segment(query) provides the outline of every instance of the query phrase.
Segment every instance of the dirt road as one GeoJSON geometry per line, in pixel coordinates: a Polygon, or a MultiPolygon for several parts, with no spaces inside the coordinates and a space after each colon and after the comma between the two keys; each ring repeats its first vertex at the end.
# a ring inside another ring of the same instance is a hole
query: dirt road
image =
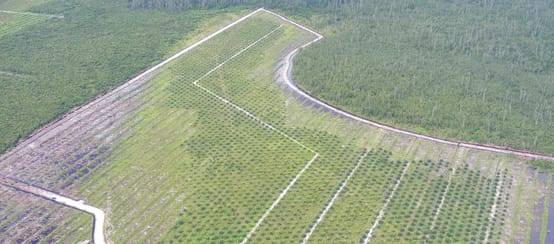
{"type": "MultiPolygon", "coordinates": [[[[0,162],[8,158],[15,157],[23,152],[25,148],[33,147],[51,137],[59,131],[79,120],[82,115],[96,111],[105,101],[109,101],[113,98],[117,98],[121,91],[137,83],[143,82],[151,77],[163,66],[176,59],[205,42],[248,18],[265,9],[261,8],[246,15],[198,41],[156,65],[146,70],[135,77],[114,89],[77,108],[65,115],[61,118],[36,131],[26,139],[0,157],[0,162]]],[[[72,199],[30,184],[0,175],[0,184],[67,206],[93,215],[95,220],[94,223],[93,237],[94,243],[108,243],[104,232],[105,214],[103,210],[84,204],[84,202],[72,199]]],[[[0,10],[0,13],[36,15],[44,15],[35,13],[0,10]]],[[[56,18],[63,18],[63,16],[47,15],[45,16],[56,18]]]]}
{"type": "Polygon", "coordinates": [[[94,215],[94,222],[93,239],[94,243],[98,244],[102,244],[106,243],[104,231],[105,214],[103,210],[84,204],[84,202],[71,199],[60,195],[37,187],[15,180],[8,178],[4,176],[0,176],[0,184],[13,188],[17,190],[32,194],[36,196],[41,197],[72,208],[94,215]]]}
{"type": "MultiPolygon", "coordinates": [[[[323,36],[272,12],[259,9],[251,13],[222,28],[153,67],[149,69],[110,92],[103,95],[68,114],[59,120],[52,123],[37,132],[4,155],[0,159],[1,160],[10,155],[19,153],[19,149],[30,146],[34,142],[48,133],[59,128],[64,123],[73,119],[79,114],[92,108],[99,103],[109,97],[117,96],[118,92],[139,80],[147,78],[154,74],[159,68],[172,61],[213,37],[239,23],[260,11],[264,11],[274,15],[308,32],[312,33],[315,37],[313,40],[287,54],[284,60],[284,65],[281,75],[289,88],[301,96],[337,114],[372,126],[386,130],[440,143],[500,153],[503,153],[532,158],[543,159],[554,161],[554,157],[552,156],[501,148],[446,140],[419,134],[364,119],[332,106],[325,103],[298,88],[291,77],[292,63],[293,59],[300,49],[304,48],[322,39],[323,36]]],[[[48,200],[86,212],[93,215],[95,219],[94,234],[93,236],[95,243],[106,243],[104,232],[105,213],[100,209],[85,204],[81,201],[71,199],[41,188],[37,187],[8,178],[0,176],[0,184],[14,188],[18,190],[30,193],[48,200]]],[[[307,166],[317,157],[317,154],[307,166]]],[[[287,189],[294,183],[295,179],[287,189]]],[[[259,222],[263,221],[263,217],[259,222]]]]}
{"type": "Polygon", "coordinates": [[[0,10],[0,13],[13,14],[28,15],[39,16],[43,16],[51,18],[57,18],[61,19],[65,17],[62,15],[46,14],[30,12],[25,12],[6,10],[0,10]]]}
{"type": "Polygon", "coordinates": [[[416,133],[365,119],[328,104],[318,99],[312,95],[300,89],[292,79],[292,62],[294,58],[302,48],[304,48],[322,39],[323,36],[310,30],[304,29],[316,35],[316,38],[312,41],[299,48],[292,51],[284,57],[284,66],[281,70],[281,76],[287,86],[296,94],[312,102],[317,104],[334,113],[348,118],[357,121],[385,130],[410,136],[439,143],[462,147],[499,153],[508,154],[535,159],[542,159],[552,161],[554,161],[554,156],[539,154],[540,153],[527,152],[514,149],[500,147],[469,143],[458,141],[453,141],[416,133]]]}

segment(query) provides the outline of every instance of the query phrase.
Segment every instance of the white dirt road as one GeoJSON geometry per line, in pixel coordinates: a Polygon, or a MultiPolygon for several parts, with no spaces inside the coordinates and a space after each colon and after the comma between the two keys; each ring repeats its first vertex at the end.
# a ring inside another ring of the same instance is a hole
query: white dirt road
{"type": "Polygon", "coordinates": [[[45,199],[50,200],[63,205],[88,213],[93,215],[94,219],[93,240],[95,244],[102,244],[106,243],[104,231],[105,214],[103,210],[87,205],[82,201],[74,200],[46,190],[18,181],[2,176],[0,178],[0,184],[13,188],[17,190],[32,194],[45,199]]]}
{"type": "Polygon", "coordinates": [[[365,151],[359,158],[355,166],[351,171],[344,181],[342,182],[340,186],[319,216],[315,222],[306,235],[302,242],[302,244],[303,244],[307,243],[309,239],[319,224],[324,218],[327,213],[334,204],[338,197],[341,193],[350,180],[356,172],[361,164],[369,153],[369,152],[366,148],[365,151]]]}
{"type": "MultiPolygon", "coordinates": [[[[313,40],[294,50],[285,56],[284,61],[284,65],[281,75],[289,88],[301,96],[330,110],[345,117],[379,128],[393,132],[404,134],[439,143],[469,148],[538,159],[544,159],[554,161],[554,157],[552,156],[482,145],[460,142],[445,140],[408,131],[364,119],[334,107],[323,102],[298,88],[293,81],[291,77],[292,61],[296,54],[302,49],[322,39],[322,35],[270,11],[260,8],[224,27],[147,70],[110,92],[103,95],[75,110],[58,120],[39,130],[29,138],[21,143],[15,148],[3,155],[0,159],[18,152],[18,148],[26,147],[45,134],[49,131],[54,130],[65,121],[69,120],[76,115],[87,110],[94,105],[105,98],[117,95],[117,92],[135,82],[153,74],[161,67],[174,60],[217,35],[261,11],[267,12],[312,34],[316,37],[313,40]]],[[[106,239],[104,233],[105,213],[100,209],[87,205],[80,201],[65,197],[58,194],[11,179],[0,177],[0,184],[9,186],[76,209],[93,215],[95,219],[94,226],[93,236],[95,243],[106,243],[106,239]]],[[[297,176],[282,193],[274,204],[275,206],[301,174],[318,157],[317,152],[314,157],[297,176]]],[[[64,18],[60,15],[49,15],[26,12],[17,12],[4,10],[0,10],[0,13],[42,15],[54,18],[64,18]]],[[[263,221],[266,212],[259,222],[263,221]]],[[[249,234],[253,233],[256,229],[255,227],[249,234]]]]}
{"type": "Polygon", "coordinates": [[[25,12],[6,10],[0,10],[0,13],[12,14],[27,15],[39,16],[43,16],[51,18],[57,18],[61,19],[65,17],[62,15],[46,14],[30,12],[25,12]]]}
{"type": "MultiPolygon", "coordinates": [[[[33,142],[38,141],[43,137],[48,135],[50,131],[55,131],[65,123],[72,120],[80,114],[95,108],[95,105],[108,98],[113,96],[117,96],[118,92],[124,89],[137,81],[151,77],[161,67],[174,60],[198,46],[248,18],[264,9],[260,8],[250,13],[209,35],[158,64],[145,71],[111,91],[76,109],[59,119],[38,130],[28,138],[0,157],[0,161],[4,159],[18,153],[24,148],[33,144],[33,142]]],[[[84,202],[69,198],[44,189],[2,176],[0,178],[0,184],[53,201],[60,204],[94,215],[93,239],[95,244],[101,244],[108,243],[104,232],[104,228],[106,216],[103,210],[84,204],[84,202]]],[[[0,13],[36,15],[45,15],[35,13],[0,10],[0,13]]],[[[45,16],[56,18],[63,18],[63,16],[49,15],[45,16]]]]}
{"type": "Polygon", "coordinates": [[[385,130],[406,135],[412,136],[417,138],[448,145],[463,147],[480,150],[498,153],[507,154],[535,159],[542,159],[552,161],[554,161],[554,156],[541,154],[532,152],[528,152],[507,148],[503,148],[496,146],[491,146],[479,144],[468,143],[459,141],[453,141],[416,133],[365,119],[330,105],[318,99],[312,95],[300,89],[292,79],[292,62],[294,58],[302,48],[304,48],[322,39],[323,36],[304,27],[300,27],[317,36],[315,39],[299,48],[292,51],[284,57],[284,66],[281,70],[281,76],[287,86],[295,93],[310,101],[319,105],[337,114],[362,123],[385,130]]]}

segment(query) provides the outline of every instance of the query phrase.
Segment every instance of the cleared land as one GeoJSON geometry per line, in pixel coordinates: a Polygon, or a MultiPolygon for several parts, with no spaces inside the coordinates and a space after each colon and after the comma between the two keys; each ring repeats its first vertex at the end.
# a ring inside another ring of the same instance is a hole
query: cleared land
{"type": "Polygon", "coordinates": [[[11,187],[0,184],[0,191],[1,195],[0,202],[0,238],[4,243],[25,242],[74,242],[92,237],[92,228],[93,218],[89,215],[70,208],[64,207],[58,204],[24,192],[18,191],[11,187]],[[69,224],[72,221],[80,222],[88,226],[88,228],[76,229],[73,225],[69,224]],[[63,236],[59,234],[63,232],[63,236]]]}
{"type": "Polygon", "coordinates": [[[62,19],[39,15],[0,13],[0,103],[0,152],[4,152],[21,139],[25,138],[35,130],[73,109],[118,86],[142,71],[195,41],[193,37],[205,31],[212,32],[240,14],[240,9],[224,12],[220,10],[192,10],[180,14],[158,11],[138,11],[129,9],[125,0],[120,0],[104,2],[96,0],[72,0],[28,1],[0,0],[0,10],[62,15],[62,19]]]}
{"type": "MultiPolygon", "coordinates": [[[[524,223],[531,223],[534,218],[526,205],[544,196],[537,183],[531,181],[533,172],[525,169],[520,158],[437,143],[380,129],[318,109],[317,105],[283,92],[279,85],[284,77],[277,77],[286,67],[275,61],[318,37],[269,13],[261,11],[185,53],[152,77],[145,77],[118,89],[112,94],[82,108],[0,158],[0,174],[80,199],[105,211],[108,239],[114,242],[145,242],[151,240],[186,243],[211,242],[321,242],[338,241],[361,242],[368,240],[376,242],[522,242],[531,230],[524,223]],[[524,192],[537,192],[533,196],[524,192]]],[[[56,221],[47,222],[54,229],[48,234],[54,241],[90,239],[90,232],[77,235],[76,229],[90,229],[91,223],[66,212],[64,225],[71,226],[68,232],[56,221]]],[[[25,232],[27,227],[16,222],[1,223],[0,227],[12,228],[25,232]]],[[[5,207],[20,210],[17,202],[7,198],[5,207]]]]}
{"type": "Polygon", "coordinates": [[[11,179],[4,177],[0,177],[0,184],[13,188],[18,191],[20,191],[37,196],[43,198],[48,201],[52,201],[62,205],[76,209],[83,212],[88,213],[94,216],[93,239],[94,243],[99,244],[105,244],[104,226],[105,218],[105,213],[101,210],[88,205],[81,201],[77,201],[43,189],[11,179]]]}

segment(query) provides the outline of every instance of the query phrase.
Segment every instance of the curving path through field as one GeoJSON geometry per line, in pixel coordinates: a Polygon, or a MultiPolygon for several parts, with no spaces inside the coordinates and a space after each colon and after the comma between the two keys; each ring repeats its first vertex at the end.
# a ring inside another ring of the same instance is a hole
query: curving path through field
{"type": "MultiPolygon", "coordinates": [[[[51,136],[51,132],[56,133],[57,130],[64,127],[64,124],[75,120],[79,115],[88,111],[94,111],[96,105],[109,98],[117,96],[121,91],[135,83],[152,77],[161,67],[174,60],[212,38],[241,22],[264,9],[260,8],[223,27],[156,65],[146,70],[132,79],[112,90],[77,108],[60,118],[50,123],[44,127],[36,131],[23,141],[0,157],[0,161],[19,153],[25,148],[31,146],[42,138],[51,136]]],[[[108,243],[104,233],[105,215],[103,210],[85,204],[81,201],[72,199],[38,187],[13,179],[0,175],[0,184],[52,201],[93,215],[94,217],[93,237],[94,243],[101,244],[108,243]]],[[[42,15],[28,12],[19,12],[0,10],[0,13],[42,15]]],[[[64,16],[46,15],[55,18],[62,18],[64,16]]]]}
{"type": "Polygon", "coordinates": [[[303,29],[317,36],[315,39],[299,48],[295,49],[285,56],[284,61],[284,66],[281,70],[281,76],[287,86],[296,94],[337,114],[348,118],[357,121],[385,130],[411,136],[430,141],[449,145],[499,153],[508,154],[536,159],[542,159],[552,161],[554,161],[554,156],[547,155],[508,148],[503,148],[496,146],[491,146],[443,139],[431,136],[420,134],[410,131],[397,128],[391,126],[368,120],[326,103],[320,100],[314,96],[300,89],[292,79],[292,67],[293,60],[300,50],[322,39],[322,35],[292,22],[293,23],[303,29]]]}
{"type": "Polygon", "coordinates": [[[4,176],[0,176],[0,184],[4,185],[11,188],[38,196],[75,209],[94,215],[93,240],[95,244],[102,244],[106,243],[104,231],[105,214],[103,210],[84,204],[84,202],[71,199],[35,186],[30,185],[4,176]]]}
{"type": "MultiPolygon", "coordinates": [[[[520,156],[538,159],[544,159],[554,161],[554,156],[545,155],[534,153],[496,147],[446,140],[420,134],[371,121],[354,115],[325,103],[321,101],[297,87],[291,77],[292,63],[293,59],[300,50],[322,39],[322,35],[272,12],[261,8],[243,17],[213,33],[149,69],[115,89],[74,110],[58,120],[53,122],[36,132],[16,147],[0,157],[1,160],[9,155],[18,153],[20,149],[29,146],[36,140],[61,126],[65,122],[72,120],[79,114],[93,107],[100,102],[110,97],[116,96],[119,91],[142,79],[146,79],[156,73],[159,68],[176,59],[182,55],[206,41],[246,19],[258,12],[263,11],[269,13],[306,31],[313,34],[316,37],[311,41],[296,49],[287,54],[284,59],[284,65],[280,74],[286,84],[292,91],[306,99],[342,116],[382,129],[423,139],[439,143],[500,153],[510,154],[520,156]]],[[[81,201],[74,200],[44,189],[2,176],[0,176],[0,184],[8,186],[24,192],[30,193],[48,200],[91,214],[95,217],[93,236],[95,243],[106,243],[104,232],[105,213],[100,209],[85,204],[81,201]]],[[[314,157],[302,170],[277,199],[272,206],[278,204],[281,199],[304,171],[308,168],[318,155],[317,152],[314,157]]],[[[272,208],[270,208],[258,222],[257,227],[272,208]]],[[[256,230],[255,226],[249,235],[256,230]]],[[[248,111],[240,110],[248,115],[248,111]]],[[[35,14],[33,13],[18,13],[21,14],[35,14]]],[[[6,11],[0,10],[2,12],[7,13],[6,11]]]]}

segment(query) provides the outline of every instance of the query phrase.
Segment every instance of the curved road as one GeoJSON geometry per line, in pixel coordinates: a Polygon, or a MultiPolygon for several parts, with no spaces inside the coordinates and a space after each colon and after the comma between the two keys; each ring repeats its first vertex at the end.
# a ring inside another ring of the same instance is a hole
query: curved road
{"type": "Polygon", "coordinates": [[[508,154],[536,159],[542,159],[552,161],[554,161],[554,156],[522,151],[514,149],[470,143],[459,141],[453,141],[430,136],[416,133],[414,132],[397,128],[387,125],[365,119],[328,104],[320,100],[299,88],[292,79],[292,63],[293,59],[300,50],[322,39],[322,35],[309,29],[277,15],[279,17],[315,35],[316,38],[301,47],[294,50],[285,56],[284,61],[284,66],[281,70],[280,76],[282,77],[288,87],[295,93],[310,101],[319,105],[335,113],[351,119],[357,121],[379,128],[389,131],[411,136],[422,139],[439,143],[456,146],[499,153],[508,154]]]}
{"type": "MultiPolygon", "coordinates": [[[[280,74],[289,88],[299,95],[335,113],[349,118],[378,128],[435,142],[475,149],[508,154],[538,159],[543,159],[554,161],[554,156],[545,155],[534,153],[483,145],[452,141],[442,139],[424,135],[382,124],[359,117],[321,101],[297,87],[291,77],[292,61],[296,54],[302,49],[322,39],[322,35],[270,11],[260,8],[245,16],[222,28],[201,40],[186,48],[155,66],[147,70],[115,89],[72,111],[61,118],[38,130],[28,138],[6,153],[0,159],[12,154],[18,153],[20,148],[24,147],[72,118],[76,114],[90,108],[96,103],[110,96],[114,96],[119,90],[139,80],[147,77],[153,73],[162,66],[176,59],[185,53],[222,32],[228,29],[258,12],[263,11],[273,15],[306,31],[313,34],[316,38],[300,47],[295,49],[285,56],[284,61],[284,66],[280,74]]],[[[86,212],[93,215],[95,219],[93,237],[95,243],[106,243],[104,232],[105,213],[100,209],[84,204],[84,202],[71,199],[52,192],[11,179],[0,175],[0,184],[14,188],[21,191],[27,192],[72,208],[86,212]]],[[[8,13],[8,11],[0,10],[0,12],[8,13]]],[[[61,17],[53,15],[51,17],[61,17]]]]}
{"type": "MultiPolygon", "coordinates": [[[[48,136],[48,133],[74,118],[78,114],[90,109],[94,109],[94,105],[109,97],[116,96],[121,90],[142,79],[146,79],[150,77],[161,67],[174,60],[212,38],[257,13],[265,9],[260,8],[223,27],[165,60],[141,73],[132,79],[114,89],[75,109],[58,119],[41,128],[36,131],[23,141],[19,143],[13,148],[0,156],[0,161],[10,156],[18,153],[24,148],[28,146],[35,141],[44,136],[48,136]]],[[[0,175],[0,184],[47,199],[66,206],[94,215],[93,240],[95,244],[103,244],[108,242],[104,233],[105,218],[105,214],[103,210],[84,204],[84,202],[65,197],[50,191],[9,178],[0,175]]],[[[41,15],[35,13],[19,12],[0,10],[0,13],[24,14],[41,15]]],[[[57,17],[53,15],[49,17],[57,17]]]]}
{"type": "Polygon", "coordinates": [[[95,244],[102,244],[106,243],[104,231],[105,214],[103,210],[84,204],[84,202],[71,199],[35,186],[30,185],[4,176],[0,176],[0,184],[9,187],[13,188],[17,190],[29,193],[45,199],[53,201],[57,203],[94,215],[93,240],[95,244]]]}
{"type": "Polygon", "coordinates": [[[56,18],[61,19],[65,17],[62,15],[46,14],[31,12],[12,11],[10,10],[0,10],[0,13],[12,14],[27,15],[39,16],[43,16],[51,18],[56,18]]]}

